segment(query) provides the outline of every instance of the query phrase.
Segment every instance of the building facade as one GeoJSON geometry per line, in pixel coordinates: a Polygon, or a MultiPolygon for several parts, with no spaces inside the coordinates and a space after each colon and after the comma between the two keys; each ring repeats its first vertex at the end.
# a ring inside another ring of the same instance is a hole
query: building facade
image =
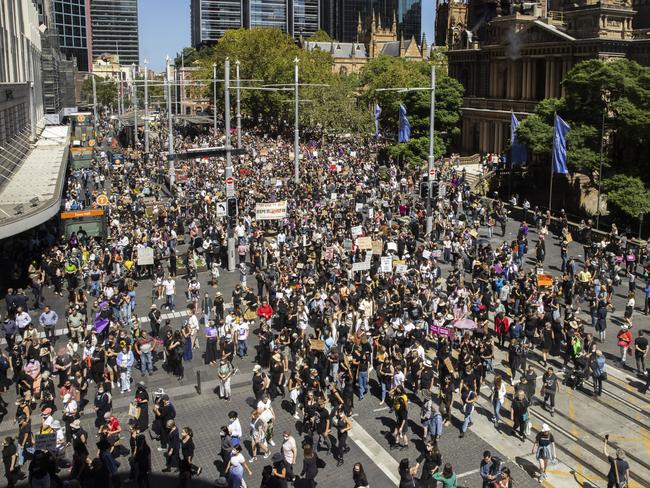
{"type": "Polygon", "coordinates": [[[53,12],[54,27],[58,35],[58,42],[61,51],[67,59],[74,59],[79,71],[88,71],[92,61],[92,44],[90,10],[90,0],[40,0],[46,7],[48,3],[52,4],[53,12]]]}
{"type": "Polygon", "coordinates": [[[197,47],[215,42],[224,35],[225,31],[231,29],[237,29],[242,27],[243,13],[242,6],[243,0],[192,0],[190,5],[191,9],[191,32],[192,46],[197,47]]]}
{"type": "Polygon", "coordinates": [[[42,91],[41,40],[37,7],[32,0],[7,0],[0,2],[0,38],[4,41],[0,45],[0,146],[10,146],[11,141],[21,134],[28,133],[34,139],[44,124],[43,96],[42,91]]]}
{"type": "Polygon", "coordinates": [[[138,10],[138,0],[90,0],[90,9],[92,44],[93,55],[98,56],[105,53],[118,55],[121,62],[126,65],[139,64],[138,10]]]}
{"type": "Polygon", "coordinates": [[[571,68],[581,61],[589,59],[613,59],[627,57],[647,65],[650,61],[650,37],[647,30],[633,30],[636,13],[629,0],[579,0],[563,7],[558,2],[547,4],[560,10],[546,10],[547,3],[531,4],[522,11],[513,14],[509,4],[483,0],[475,0],[466,6],[466,10],[453,5],[437,16],[437,35],[448,45],[449,74],[463,84],[465,92],[462,114],[461,140],[458,147],[462,153],[503,153],[509,144],[511,112],[515,113],[520,119],[533,112],[538,102],[547,98],[560,98],[563,94],[562,81],[571,68]]]}
{"type": "Polygon", "coordinates": [[[429,58],[430,50],[426,41],[426,36],[423,35],[422,43],[418,44],[414,36],[407,40],[398,32],[396,16],[394,16],[390,26],[383,27],[379,18],[372,16],[370,30],[364,31],[361,19],[359,15],[357,27],[357,36],[358,42],[345,43],[336,41],[330,42],[303,41],[303,48],[311,51],[316,49],[330,53],[334,62],[332,68],[334,72],[342,75],[359,72],[369,60],[382,56],[400,57],[411,60],[423,60],[429,58]]]}
{"type": "Polygon", "coordinates": [[[297,39],[302,36],[307,38],[314,34],[320,28],[321,22],[320,15],[321,11],[320,6],[320,0],[289,0],[288,5],[288,33],[297,39]]]}
{"type": "Polygon", "coordinates": [[[369,29],[374,14],[376,18],[388,23],[396,15],[399,33],[403,33],[405,39],[415,38],[418,44],[421,40],[421,35],[424,30],[422,26],[422,0],[322,0],[321,7],[321,28],[327,32],[331,37],[341,42],[358,42],[357,35],[357,23],[360,15],[364,29],[369,29]]]}

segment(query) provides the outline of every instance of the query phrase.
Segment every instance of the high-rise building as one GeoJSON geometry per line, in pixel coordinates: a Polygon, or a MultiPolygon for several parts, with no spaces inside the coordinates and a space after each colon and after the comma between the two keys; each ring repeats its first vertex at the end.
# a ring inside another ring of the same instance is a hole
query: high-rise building
{"type": "Polygon", "coordinates": [[[190,5],[191,9],[191,27],[192,45],[196,47],[207,44],[213,43],[224,35],[225,31],[229,29],[237,29],[243,26],[242,11],[242,0],[192,0],[190,5]]]}
{"type": "Polygon", "coordinates": [[[307,38],[317,31],[320,27],[321,23],[320,14],[320,0],[289,0],[288,7],[288,31],[294,38],[298,38],[302,35],[303,37],[307,38]]]}
{"type": "Polygon", "coordinates": [[[397,25],[400,35],[407,39],[414,37],[418,43],[422,32],[421,20],[422,16],[422,0],[322,0],[321,28],[325,30],[332,37],[342,42],[358,42],[357,35],[357,27],[360,18],[364,29],[369,29],[374,14],[378,25],[391,26],[393,17],[397,18],[397,25]]]}
{"type": "Polygon", "coordinates": [[[61,52],[69,59],[75,59],[79,71],[88,71],[92,61],[92,45],[90,13],[90,0],[37,0],[47,10],[50,5],[53,10],[53,23],[58,35],[58,42],[61,52]]]}
{"type": "Polygon", "coordinates": [[[118,55],[121,64],[125,65],[134,64],[139,64],[138,12],[138,0],[90,0],[91,18],[92,49],[95,57],[105,53],[118,55]]]}
{"type": "Polygon", "coordinates": [[[288,32],[289,21],[288,20],[288,0],[244,0],[244,25],[246,28],[267,27],[280,29],[284,32],[288,32]]]}

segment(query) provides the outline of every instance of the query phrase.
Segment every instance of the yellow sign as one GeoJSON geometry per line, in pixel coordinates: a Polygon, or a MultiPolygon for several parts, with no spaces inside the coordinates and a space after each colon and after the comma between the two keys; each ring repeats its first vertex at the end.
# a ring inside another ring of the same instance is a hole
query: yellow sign
{"type": "Polygon", "coordinates": [[[109,201],[108,197],[104,194],[102,194],[97,197],[96,202],[99,206],[104,206],[108,205],[109,201]]]}
{"type": "Polygon", "coordinates": [[[95,146],[95,141],[94,139],[90,139],[88,142],[88,145],[92,147],[93,146],[95,146]]]}

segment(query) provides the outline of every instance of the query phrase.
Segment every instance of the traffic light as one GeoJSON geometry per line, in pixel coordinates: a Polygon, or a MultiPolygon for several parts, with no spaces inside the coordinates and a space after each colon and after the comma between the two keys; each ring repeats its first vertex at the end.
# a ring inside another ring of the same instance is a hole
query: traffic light
{"type": "Polygon", "coordinates": [[[420,183],[419,194],[421,199],[426,200],[430,194],[429,189],[430,188],[428,180],[424,180],[420,183]]]}
{"type": "Polygon", "coordinates": [[[438,197],[439,189],[439,181],[435,180],[432,180],[430,184],[430,197],[432,201],[432,202],[436,202],[438,197]]]}
{"type": "Polygon", "coordinates": [[[227,199],[227,216],[231,218],[236,217],[237,215],[237,200],[235,197],[231,197],[227,199]]]}

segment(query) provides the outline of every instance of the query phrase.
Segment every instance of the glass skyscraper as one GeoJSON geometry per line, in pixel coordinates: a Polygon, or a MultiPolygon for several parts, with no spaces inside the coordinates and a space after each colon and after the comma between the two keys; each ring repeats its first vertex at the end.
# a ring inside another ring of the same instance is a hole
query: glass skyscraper
{"type": "Polygon", "coordinates": [[[121,64],[126,65],[139,63],[138,14],[138,0],[90,0],[92,38],[93,52],[95,57],[105,53],[118,55],[121,64]]]}
{"type": "Polygon", "coordinates": [[[225,31],[229,29],[237,29],[243,26],[242,5],[242,0],[191,0],[191,27],[192,45],[196,47],[214,42],[224,35],[225,31]]]}
{"type": "MultiPolygon", "coordinates": [[[[79,71],[89,71],[89,66],[92,62],[92,43],[89,34],[91,24],[90,21],[90,13],[87,0],[52,0],[54,24],[58,35],[59,46],[61,51],[68,59],[75,58],[79,71]]],[[[46,7],[48,2],[44,2],[44,7],[46,7]]]]}
{"type": "Polygon", "coordinates": [[[297,39],[301,35],[307,38],[317,31],[320,27],[320,0],[289,0],[289,33],[297,39]]]}
{"type": "Polygon", "coordinates": [[[246,27],[250,28],[259,27],[268,27],[277,28],[287,33],[289,28],[288,15],[288,0],[247,0],[246,4],[246,27]]]}

